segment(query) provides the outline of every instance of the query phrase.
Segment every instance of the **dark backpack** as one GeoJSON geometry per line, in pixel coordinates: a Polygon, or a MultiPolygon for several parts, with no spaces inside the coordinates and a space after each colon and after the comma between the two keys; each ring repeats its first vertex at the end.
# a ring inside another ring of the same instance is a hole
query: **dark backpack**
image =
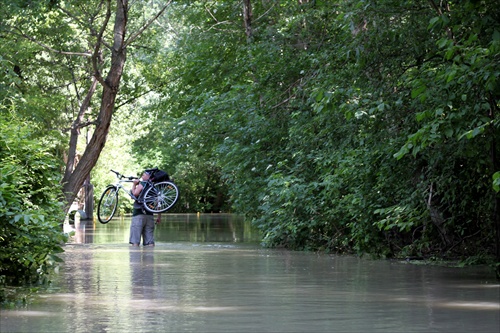
{"type": "Polygon", "coordinates": [[[170,180],[169,176],[166,171],[161,170],[157,170],[151,175],[150,179],[153,183],[157,183],[170,180]]]}

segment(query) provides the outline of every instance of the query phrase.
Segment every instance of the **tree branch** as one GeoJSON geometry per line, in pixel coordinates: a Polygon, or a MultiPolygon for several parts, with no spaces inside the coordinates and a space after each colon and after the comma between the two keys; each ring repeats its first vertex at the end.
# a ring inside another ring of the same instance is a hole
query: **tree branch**
{"type": "MultiPolygon", "coordinates": [[[[97,121],[95,120],[91,120],[93,121],[88,120],[88,121],[83,122],[77,125],[79,126],[75,127],[78,129],[86,128],[84,127],[92,126],[97,124],[97,121]]],[[[67,127],[60,130],[64,133],[65,133],[72,130],[74,128],[72,127],[67,127]]]]}
{"type": "MultiPolygon", "coordinates": [[[[438,16],[440,16],[444,15],[444,14],[441,8],[436,4],[434,0],[428,0],[432,8],[437,12],[438,16]]],[[[450,27],[447,27],[445,28],[449,39],[454,40],[454,38],[452,30],[451,31],[450,27]]],[[[450,12],[450,9],[448,3],[445,8],[446,12],[450,12]]]]}
{"type": "Polygon", "coordinates": [[[139,98],[148,94],[154,90],[152,89],[149,90],[144,92],[136,96],[134,96],[130,98],[115,106],[115,109],[118,109],[123,106],[131,103],[139,98]]]}
{"type": "Polygon", "coordinates": [[[438,14],[438,15],[442,15],[443,14],[441,10],[437,5],[434,0],[429,0],[429,2],[431,6],[438,14]]]}
{"type": "MultiPolygon", "coordinates": [[[[84,12],[89,15],[88,24],[83,21],[69,11],[65,8],[61,7],[58,7],[60,11],[76,22],[77,22],[83,27],[85,27],[89,29],[91,36],[98,37],[98,32],[94,29],[93,24],[94,23],[96,18],[100,12],[102,7],[103,7],[105,0],[101,0],[94,13],[87,13],[85,10],[84,12]]],[[[106,46],[107,48],[111,47],[101,39],[102,44],[106,46]]]]}
{"type": "Polygon", "coordinates": [[[97,87],[97,79],[94,77],[87,93],[85,97],[80,106],[79,112],[70,129],[70,143],[68,153],[68,159],[66,163],[66,167],[65,172],[64,179],[69,179],[70,176],[74,169],[78,138],[82,124],[83,118],[86,111],[89,108],[92,97],[97,87]]]}
{"type": "Polygon", "coordinates": [[[101,85],[105,86],[107,85],[100,72],[98,66],[98,61],[101,50],[101,44],[103,44],[103,36],[110,19],[111,15],[111,1],[107,0],[107,8],[106,12],[105,19],[97,36],[96,43],[92,57],[92,64],[94,72],[94,75],[96,79],[101,85]]]}
{"type": "Polygon", "coordinates": [[[271,7],[264,12],[264,13],[254,20],[254,22],[256,22],[260,20],[262,18],[275,7],[275,3],[273,3],[271,7]]]}
{"type": "Polygon", "coordinates": [[[80,56],[91,57],[91,53],[89,52],[73,52],[58,50],[51,47],[29,36],[22,32],[19,28],[15,27],[13,28],[19,32],[19,33],[10,32],[13,33],[11,34],[17,35],[26,39],[36,44],[49,51],[57,54],[66,55],[80,56]]]}
{"type": "Polygon", "coordinates": [[[169,0],[160,11],[137,31],[128,38],[126,40],[123,47],[125,48],[129,45],[143,33],[156,19],[162,15],[170,4],[171,4],[172,0],[169,0]]]}

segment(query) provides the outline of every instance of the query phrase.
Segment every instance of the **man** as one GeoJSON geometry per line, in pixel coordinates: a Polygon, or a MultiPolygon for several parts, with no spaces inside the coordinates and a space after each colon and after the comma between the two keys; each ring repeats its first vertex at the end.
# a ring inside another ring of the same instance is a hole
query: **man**
{"type": "MultiPolygon", "coordinates": [[[[155,222],[154,220],[153,213],[146,211],[141,203],[136,200],[133,205],[133,214],[130,229],[130,238],[129,243],[133,246],[140,246],[141,237],[142,235],[143,245],[146,246],[155,246],[154,237],[155,222]]],[[[134,179],[131,193],[137,198],[139,198],[146,185],[145,181],[149,180],[150,174],[145,171],[140,179],[134,179]]],[[[160,223],[161,217],[159,213],[155,223],[160,223]]]]}

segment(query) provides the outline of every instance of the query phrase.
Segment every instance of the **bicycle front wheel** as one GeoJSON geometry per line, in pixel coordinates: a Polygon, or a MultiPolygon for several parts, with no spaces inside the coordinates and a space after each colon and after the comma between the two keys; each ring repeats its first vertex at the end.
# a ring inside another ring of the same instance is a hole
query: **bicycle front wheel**
{"type": "Polygon", "coordinates": [[[143,199],[144,203],[143,203],[146,210],[153,213],[161,213],[166,211],[173,207],[177,201],[179,197],[179,191],[176,185],[169,181],[163,181],[165,182],[160,182],[148,188],[145,193],[143,199]]]}
{"type": "Polygon", "coordinates": [[[113,217],[116,211],[118,204],[118,188],[115,186],[108,186],[102,195],[99,201],[98,206],[98,220],[104,224],[109,222],[113,217]]]}

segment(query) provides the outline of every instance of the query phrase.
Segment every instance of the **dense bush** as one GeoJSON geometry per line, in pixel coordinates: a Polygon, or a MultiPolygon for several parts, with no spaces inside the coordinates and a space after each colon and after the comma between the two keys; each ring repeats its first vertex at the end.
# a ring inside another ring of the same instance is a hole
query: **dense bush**
{"type": "Polygon", "coordinates": [[[51,144],[39,138],[32,138],[32,124],[23,123],[0,116],[0,303],[5,297],[4,288],[7,284],[12,286],[46,282],[47,277],[56,262],[60,261],[56,254],[62,251],[61,245],[65,240],[62,231],[61,224],[64,218],[61,196],[60,175],[60,163],[51,150],[51,144]]]}

